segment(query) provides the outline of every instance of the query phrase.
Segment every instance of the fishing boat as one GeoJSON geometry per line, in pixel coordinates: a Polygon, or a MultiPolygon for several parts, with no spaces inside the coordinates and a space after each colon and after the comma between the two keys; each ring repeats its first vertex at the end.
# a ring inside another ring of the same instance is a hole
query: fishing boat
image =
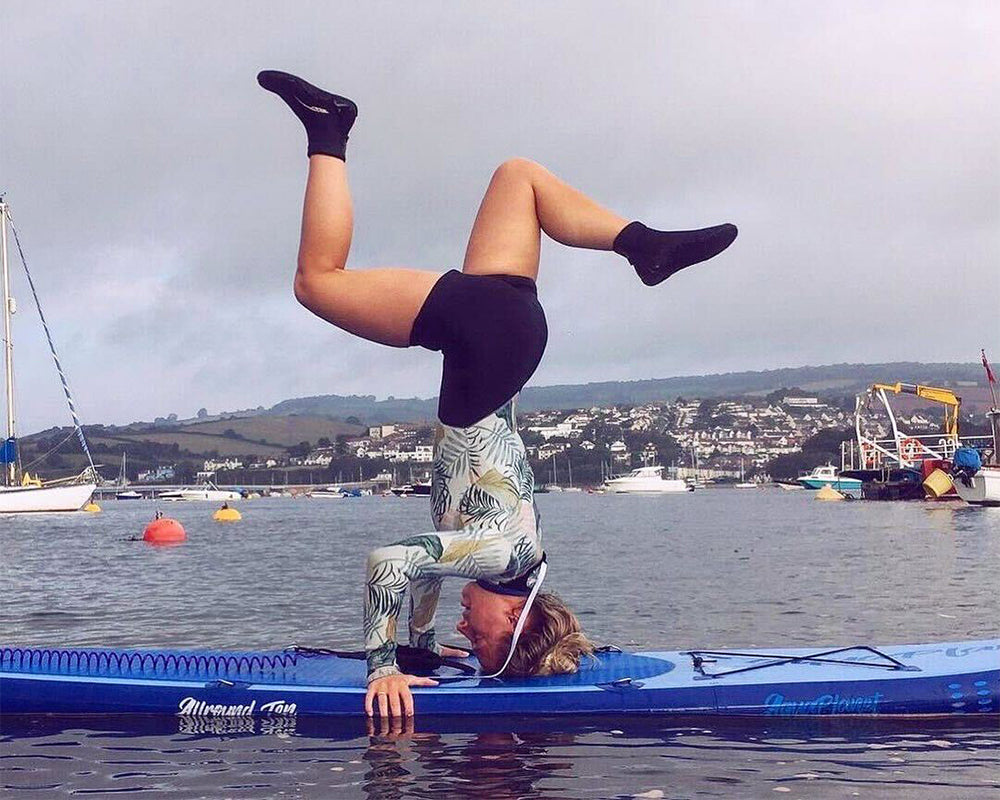
{"type": "Polygon", "coordinates": [[[861,497],[862,483],[860,479],[841,476],[838,471],[833,465],[827,464],[815,468],[809,473],[798,478],[798,483],[807,489],[817,490],[825,486],[830,487],[842,493],[857,497],[861,497]]]}
{"type": "Polygon", "coordinates": [[[606,480],[604,486],[609,492],[620,493],[665,494],[692,492],[695,489],[683,480],[677,479],[666,479],[662,477],[663,466],[645,466],[632,471],[627,475],[606,480]]]}
{"type": "Polygon", "coordinates": [[[3,468],[4,485],[0,485],[0,513],[57,512],[77,511],[87,504],[96,488],[96,471],[70,392],[68,383],[55,350],[52,337],[40,305],[35,287],[11,220],[9,206],[0,195],[0,258],[2,262],[3,318],[3,333],[5,345],[6,421],[6,438],[0,447],[0,464],[3,468]],[[10,279],[8,259],[8,226],[13,233],[25,272],[66,397],[74,424],[76,436],[81,445],[89,466],[79,475],[65,479],[44,482],[21,469],[15,424],[13,357],[14,350],[11,327],[11,317],[16,311],[16,303],[10,292],[10,279]]]}

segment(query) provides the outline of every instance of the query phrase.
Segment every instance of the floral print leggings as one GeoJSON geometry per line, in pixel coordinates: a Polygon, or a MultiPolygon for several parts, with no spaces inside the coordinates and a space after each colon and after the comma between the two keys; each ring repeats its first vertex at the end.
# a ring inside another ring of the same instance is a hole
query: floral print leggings
{"type": "Polygon", "coordinates": [[[436,532],[417,535],[374,550],[368,558],[364,619],[364,631],[369,681],[398,672],[395,659],[397,624],[406,590],[410,589],[409,644],[438,652],[433,627],[443,577],[454,576],[473,579],[512,580],[535,568],[542,556],[540,532],[533,503],[534,477],[514,420],[514,399],[497,411],[469,427],[437,426],[431,496],[432,516],[436,532]]]}

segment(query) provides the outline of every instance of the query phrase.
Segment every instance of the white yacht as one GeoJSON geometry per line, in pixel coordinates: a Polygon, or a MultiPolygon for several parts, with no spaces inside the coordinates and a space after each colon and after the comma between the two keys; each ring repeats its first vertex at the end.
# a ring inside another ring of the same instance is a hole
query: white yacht
{"type": "Polygon", "coordinates": [[[625,476],[606,480],[604,486],[606,490],[615,493],[681,493],[694,491],[694,487],[679,479],[666,479],[662,477],[663,466],[648,466],[636,469],[625,476]]]}
{"type": "Polygon", "coordinates": [[[157,496],[159,500],[174,501],[207,501],[218,502],[238,500],[242,499],[242,495],[237,491],[219,489],[212,481],[207,481],[198,487],[183,487],[179,489],[162,492],[157,496]]]}

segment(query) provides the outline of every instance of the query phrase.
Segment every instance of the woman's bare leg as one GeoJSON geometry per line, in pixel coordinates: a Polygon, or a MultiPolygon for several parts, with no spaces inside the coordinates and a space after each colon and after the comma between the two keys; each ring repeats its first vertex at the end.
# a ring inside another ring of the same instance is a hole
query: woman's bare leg
{"type": "Polygon", "coordinates": [[[610,251],[616,236],[628,224],[627,220],[602,207],[582,193],[562,181],[542,166],[526,159],[515,158],[502,163],[495,172],[481,204],[468,244],[463,269],[467,274],[513,274],[536,278],[539,264],[540,231],[566,246],[610,251]]]}
{"type": "Polygon", "coordinates": [[[360,271],[345,269],[353,231],[353,213],[345,161],[326,155],[312,155],[309,160],[309,173],[304,202],[297,270],[294,285],[296,298],[316,315],[351,333],[379,343],[401,347],[408,346],[414,319],[440,275],[422,270],[398,268],[383,268],[360,271]]]}
{"type": "Polygon", "coordinates": [[[408,346],[412,325],[429,292],[440,276],[434,273],[403,269],[379,269],[348,272],[345,268],[353,231],[353,211],[345,164],[346,143],[358,112],[356,104],[348,98],[330,93],[288,73],[266,70],[258,73],[257,80],[262,87],[280,97],[304,126],[308,140],[309,172],[304,203],[295,293],[300,302],[320,317],[351,333],[376,342],[396,346],[408,346]]]}
{"type": "Polygon", "coordinates": [[[628,220],[604,208],[539,165],[526,159],[515,158],[505,162],[496,170],[482,202],[468,244],[463,271],[470,274],[513,274],[536,278],[538,269],[541,231],[558,242],[572,247],[614,251],[626,257],[646,285],[656,285],[683,268],[717,255],[729,246],[737,235],[735,226],[727,224],[691,231],[659,231],[628,220]]]}

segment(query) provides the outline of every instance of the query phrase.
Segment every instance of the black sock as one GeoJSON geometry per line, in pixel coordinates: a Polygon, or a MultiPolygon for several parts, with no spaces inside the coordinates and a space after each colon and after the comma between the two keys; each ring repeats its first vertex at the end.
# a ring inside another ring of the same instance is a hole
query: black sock
{"type": "Polygon", "coordinates": [[[276,71],[262,71],[257,75],[258,84],[282,98],[304,125],[308,140],[307,155],[324,154],[345,160],[345,152],[348,135],[357,115],[357,106],[349,99],[326,92],[293,75],[276,71]]]}
{"type": "Polygon", "coordinates": [[[737,236],[737,228],[730,223],[697,230],[669,232],[654,230],[636,221],[626,226],[617,236],[613,244],[613,251],[627,258],[634,267],[643,283],[650,286],[656,285],[685,267],[709,259],[725,250],[737,236]]]}

